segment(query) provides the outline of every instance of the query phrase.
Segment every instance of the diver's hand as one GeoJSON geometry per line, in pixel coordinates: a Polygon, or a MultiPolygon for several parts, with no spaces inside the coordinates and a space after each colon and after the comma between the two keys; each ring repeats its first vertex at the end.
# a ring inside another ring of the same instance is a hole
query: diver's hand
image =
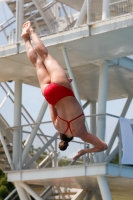
{"type": "Polygon", "coordinates": [[[87,149],[83,149],[79,151],[75,157],[73,157],[73,160],[76,160],[80,157],[86,153],[87,153],[86,150],[87,149]]]}

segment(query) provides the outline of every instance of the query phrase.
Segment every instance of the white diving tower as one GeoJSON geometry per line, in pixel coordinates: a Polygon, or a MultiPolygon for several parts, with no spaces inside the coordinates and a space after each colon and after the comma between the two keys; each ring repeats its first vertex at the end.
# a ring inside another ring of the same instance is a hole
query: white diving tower
{"type": "MultiPolygon", "coordinates": [[[[6,119],[0,114],[0,140],[7,159],[3,169],[7,176],[9,181],[13,182],[16,188],[6,199],[14,199],[13,195],[18,196],[22,200],[30,200],[31,196],[37,200],[49,199],[78,200],[133,200],[133,170],[132,166],[121,165],[122,147],[119,126],[119,117],[125,117],[132,100],[133,90],[133,61],[126,56],[133,54],[133,0],[127,0],[45,0],[24,0],[10,1],[6,0],[6,3],[14,15],[0,26],[7,39],[8,44],[0,47],[0,76],[1,88],[5,91],[6,96],[0,104],[1,108],[8,97],[14,104],[14,126],[11,128],[6,119]],[[44,129],[45,135],[40,127],[44,115],[47,107],[45,99],[35,122],[28,113],[22,104],[22,83],[27,84],[32,86],[39,87],[36,73],[34,68],[28,59],[25,50],[25,45],[20,36],[22,24],[29,19],[35,29],[50,52],[73,79],[72,85],[77,99],[86,101],[83,107],[84,110],[89,104],[90,108],[89,122],[88,126],[91,132],[95,134],[100,138],[104,140],[106,135],[107,116],[114,117],[117,123],[111,138],[108,144],[108,150],[95,154],[88,155],[84,156],[83,163],[79,165],[71,162],[72,166],[62,167],[58,167],[57,132],[50,139],[47,135],[48,131],[44,129]],[[114,116],[106,113],[106,102],[110,100],[122,99],[123,98],[128,98],[120,116],[114,116]],[[35,137],[42,142],[41,148],[33,155],[30,151],[35,137]],[[22,143],[22,139],[26,126],[31,128],[30,134],[25,143],[22,143]],[[45,159],[38,164],[37,159],[46,149],[49,153],[45,159]],[[6,82],[12,80],[15,82],[15,92],[13,92],[6,82]],[[119,153],[119,165],[109,163],[119,153]],[[25,117],[27,124],[22,126],[21,121],[21,116],[25,117]],[[117,146],[112,150],[116,137],[119,141],[117,146]],[[9,34],[7,30],[10,25],[15,26],[9,34]],[[52,160],[52,167],[48,167],[49,158],[52,160]],[[30,123],[23,113],[24,111],[30,119],[30,123]],[[98,106],[96,110],[96,102],[98,106]]],[[[5,162],[5,157],[2,157],[0,163],[5,162]]]]}

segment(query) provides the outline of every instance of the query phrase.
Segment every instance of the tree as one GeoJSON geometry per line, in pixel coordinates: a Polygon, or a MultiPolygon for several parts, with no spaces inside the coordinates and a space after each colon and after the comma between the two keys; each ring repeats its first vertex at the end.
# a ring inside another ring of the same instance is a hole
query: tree
{"type": "MultiPolygon", "coordinates": [[[[0,200],[3,200],[5,198],[13,191],[15,187],[14,186],[11,182],[7,182],[7,177],[0,168],[0,200]]],[[[19,196],[18,198],[15,199],[18,200],[19,200],[19,196]]]]}

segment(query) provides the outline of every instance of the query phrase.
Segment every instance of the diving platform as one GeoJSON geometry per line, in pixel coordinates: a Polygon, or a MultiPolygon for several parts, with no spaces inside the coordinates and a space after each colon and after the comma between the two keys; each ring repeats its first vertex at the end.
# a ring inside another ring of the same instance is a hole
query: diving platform
{"type": "Polygon", "coordinates": [[[97,176],[105,176],[107,180],[113,200],[117,199],[118,200],[132,200],[133,196],[133,190],[132,192],[133,182],[133,175],[132,171],[133,171],[132,167],[125,166],[121,166],[112,164],[100,163],[102,164],[95,164],[71,166],[54,168],[41,169],[16,171],[8,172],[8,181],[14,182],[24,182],[29,185],[42,185],[46,187],[50,186],[54,186],[68,188],[74,188],[83,189],[90,192],[91,194],[91,191],[95,190],[100,194],[99,186],[97,180],[97,176]]]}
{"type": "MultiPolygon", "coordinates": [[[[132,54],[133,50],[133,13],[125,16],[114,18],[116,19],[111,19],[100,22],[96,22],[95,24],[83,25],[77,28],[67,31],[56,34],[50,35],[45,37],[41,37],[41,39],[48,49],[49,53],[53,56],[66,71],[66,66],[62,51],[62,47],[66,48],[67,52],[71,65],[76,81],[81,98],[85,100],[92,100],[96,101],[98,97],[98,85],[99,67],[105,60],[109,62],[109,77],[108,100],[124,98],[128,96],[133,94],[133,79],[132,81],[133,74],[132,59],[124,57],[132,54]],[[125,87],[120,87],[124,83],[125,87]]],[[[22,42],[16,44],[0,47],[0,82],[5,82],[10,80],[14,80],[20,78],[23,83],[38,87],[39,87],[38,81],[36,76],[36,72],[33,65],[29,61],[25,52],[25,44],[22,42]]]]}

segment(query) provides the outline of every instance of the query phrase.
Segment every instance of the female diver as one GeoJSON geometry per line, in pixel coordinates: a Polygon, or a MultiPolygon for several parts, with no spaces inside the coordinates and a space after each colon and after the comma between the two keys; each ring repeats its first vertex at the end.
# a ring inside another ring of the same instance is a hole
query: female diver
{"type": "Polygon", "coordinates": [[[81,156],[86,153],[98,152],[106,150],[107,146],[105,142],[93,135],[87,132],[85,124],[85,118],[82,109],[80,105],[76,99],[70,85],[71,79],[68,79],[63,69],[59,64],[48,52],[46,48],[40,39],[35,32],[31,25],[30,21],[27,21],[22,28],[22,33],[21,37],[23,38],[25,42],[27,55],[30,60],[35,67],[41,90],[42,93],[46,99],[49,104],[50,112],[52,120],[54,126],[60,133],[60,137],[61,141],[59,145],[60,150],[66,150],[68,144],[74,137],[78,137],[85,142],[90,143],[95,146],[93,148],[80,150],[77,154],[73,159],[76,160],[81,156]],[[31,44],[30,38],[32,39],[34,45],[34,49],[31,44]]]}

